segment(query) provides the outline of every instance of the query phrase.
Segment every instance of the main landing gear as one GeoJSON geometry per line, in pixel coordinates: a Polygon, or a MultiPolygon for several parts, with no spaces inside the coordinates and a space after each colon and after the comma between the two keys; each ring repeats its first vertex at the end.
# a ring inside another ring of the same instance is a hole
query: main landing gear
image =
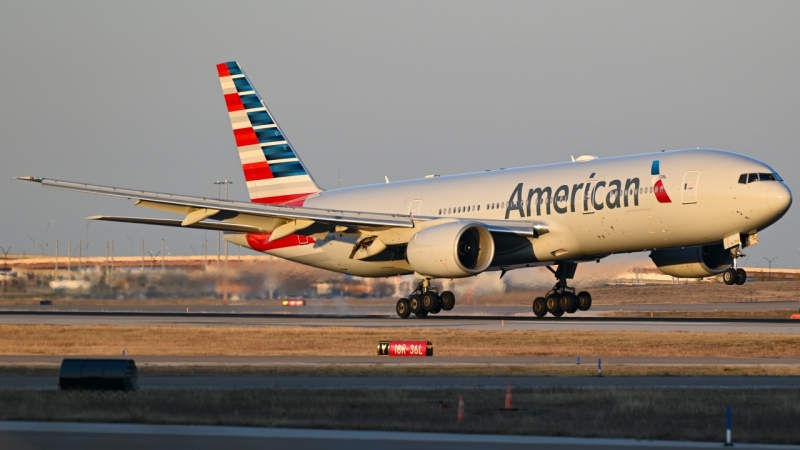
{"type": "Polygon", "coordinates": [[[396,305],[396,312],[400,318],[408,318],[412,313],[419,318],[423,318],[430,314],[437,314],[443,310],[448,311],[453,309],[455,305],[455,295],[450,291],[445,291],[438,295],[438,288],[430,287],[430,279],[423,279],[409,297],[399,299],[396,305]]]}
{"type": "Polygon", "coordinates": [[[577,263],[568,263],[560,263],[555,271],[550,266],[546,267],[555,275],[557,282],[552,290],[547,293],[545,297],[537,297],[533,302],[532,308],[534,314],[538,317],[542,317],[549,313],[556,317],[561,317],[565,312],[571,314],[579,310],[584,311],[589,310],[592,304],[592,299],[590,294],[586,291],[582,291],[576,294],[575,289],[567,286],[567,279],[573,279],[577,267],[577,263]]]}

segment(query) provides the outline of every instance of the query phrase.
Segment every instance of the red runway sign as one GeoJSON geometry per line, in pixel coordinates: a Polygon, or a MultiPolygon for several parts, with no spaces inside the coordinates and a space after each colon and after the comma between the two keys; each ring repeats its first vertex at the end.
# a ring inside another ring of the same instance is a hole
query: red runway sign
{"type": "Polygon", "coordinates": [[[427,341],[380,341],[378,345],[378,356],[420,357],[433,356],[433,347],[431,342],[427,341]]]}

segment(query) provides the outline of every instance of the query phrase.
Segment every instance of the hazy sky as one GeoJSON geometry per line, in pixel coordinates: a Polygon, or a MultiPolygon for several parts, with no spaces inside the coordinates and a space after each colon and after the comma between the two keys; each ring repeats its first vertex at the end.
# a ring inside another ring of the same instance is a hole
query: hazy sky
{"type": "MultiPolygon", "coordinates": [[[[105,255],[105,241],[115,239],[117,254],[138,253],[141,240],[155,253],[164,237],[173,255],[201,252],[204,231],[105,223],[86,224],[85,217],[96,214],[158,216],[155,211],[134,207],[131,201],[43,189],[33,184],[10,180],[15,175],[30,175],[194,195],[217,195],[213,180],[233,179],[231,198],[248,199],[214,64],[239,60],[322,188],[346,186],[419,177],[570,160],[570,155],[591,154],[607,156],[694,147],[721,148],[753,156],[774,166],[798,196],[800,183],[800,2],[496,2],[338,2],[55,2],[5,1],[0,19],[0,132],[1,246],[29,252],[54,251],[55,242],[86,240],[88,230],[90,254],[105,255]]],[[[762,257],[778,257],[773,266],[800,265],[799,205],[795,205],[783,220],[761,234],[759,245],[747,250],[749,265],[766,264],[762,257]]]]}

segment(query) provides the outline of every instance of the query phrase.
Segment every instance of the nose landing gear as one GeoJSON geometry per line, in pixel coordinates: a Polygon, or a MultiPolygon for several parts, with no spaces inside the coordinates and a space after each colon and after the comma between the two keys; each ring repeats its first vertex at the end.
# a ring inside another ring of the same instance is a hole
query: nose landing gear
{"type": "Polygon", "coordinates": [[[448,311],[452,310],[455,305],[455,295],[449,291],[445,291],[438,295],[438,288],[430,286],[430,279],[425,278],[421,281],[416,288],[408,298],[402,298],[398,300],[396,308],[397,313],[400,318],[408,318],[412,313],[419,318],[423,318],[430,314],[437,314],[443,310],[448,311]]]}
{"type": "Polygon", "coordinates": [[[731,255],[733,259],[733,265],[722,273],[723,282],[727,285],[743,285],[746,281],[747,275],[745,270],[737,267],[737,259],[745,256],[737,247],[731,249],[731,255]]]}
{"type": "Polygon", "coordinates": [[[577,263],[568,263],[560,263],[555,271],[550,266],[546,267],[553,273],[557,280],[555,286],[547,293],[545,297],[537,297],[533,302],[532,309],[534,314],[538,317],[542,317],[549,313],[556,317],[560,317],[565,313],[572,314],[579,310],[586,311],[590,309],[592,302],[591,296],[587,291],[582,291],[576,294],[575,289],[567,285],[567,279],[572,279],[577,267],[577,263]]]}

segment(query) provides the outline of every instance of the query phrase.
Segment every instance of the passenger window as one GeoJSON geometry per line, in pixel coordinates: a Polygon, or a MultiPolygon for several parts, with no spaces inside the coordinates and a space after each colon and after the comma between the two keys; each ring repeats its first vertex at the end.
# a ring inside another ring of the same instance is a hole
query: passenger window
{"type": "Polygon", "coordinates": [[[746,184],[748,175],[746,174],[741,174],[738,180],[738,183],[742,184],[746,184]]]}
{"type": "Polygon", "coordinates": [[[477,205],[477,211],[480,211],[480,205],[477,205]]]}
{"type": "Polygon", "coordinates": [[[748,177],[748,183],[758,182],[758,174],[756,173],[750,173],[748,177]]]}

